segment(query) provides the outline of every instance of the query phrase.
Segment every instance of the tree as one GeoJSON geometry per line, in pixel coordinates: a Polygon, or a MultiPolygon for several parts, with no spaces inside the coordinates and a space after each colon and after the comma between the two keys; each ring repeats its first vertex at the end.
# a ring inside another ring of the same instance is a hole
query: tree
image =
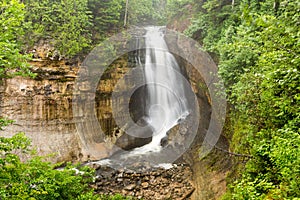
{"type": "Polygon", "coordinates": [[[129,0],[126,0],[125,10],[124,19],[124,27],[125,27],[127,23],[128,9],[129,0]]]}
{"type": "Polygon", "coordinates": [[[146,0],[130,0],[130,2],[128,5],[128,23],[132,25],[155,25],[164,24],[165,26],[165,14],[164,10],[165,4],[165,0],[150,0],[152,1],[146,0]]]}
{"type": "Polygon", "coordinates": [[[299,43],[300,29],[298,25],[299,21],[299,1],[290,1],[274,9],[273,0],[258,2],[244,2],[240,5],[241,23],[236,27],[233,35],[224,37],[221,41],[218,48],[221,56],[220,69],[222,75],[230,90],[230,100],[235,109],[236,122],[234,138],[239,138],[238,143],[244,144],[254,157],[248,162],[241,178],[231,185],[231,192],[227,198],[232,199],[291,199],[299,197],[300,184],[300,151],[298,147],[300,143],[299,127],[300,117],[300,104],[299,91],[300,75],[299,68],[300,58],[299,43]]]}
{"type": "Polygon", "coordinates": [[[191,3],[196,11],[191,27],[185,32],[190,36],[197,38],[204,48],[214,54],[219,68],[219,72],[223,79],[226,86],[231,109],[228,117],[232,122],[231,132],[233,133],[231,141],[231,149],[235,152],[243,154],[250,154],[251,158],[246,165],[240,164],[236,180],[232,180],[224,199],[297,199],[300,195],[300,133],[300,100],[299,96],[300,86],[300,58],[299,43],[300,39],[299,12],[300,2],[295,0],[288,1],[266,0],[235,0],[232,8],[233,1],[227,0],[218,1],[214,0],[195,0],[191,3]]]}
{"type": "MultiPolygon", "coordinates": [[[[30,149],[30,140],[26,137],[24,133],[18,133],[10,138],[0,137],[0,199],[25,199],[48,200],[110,200],[130,200],[131,198],[127,198],[120,195],[110,196],[101,196],[94,194],[93,190],[88,185],[93,181],[94,173],[93,169],[86,167],[74,166],[69,163],[64,169],[60,170],[54,169],[61,164],[52,164],[48,162],[44,162],[42,157],[35,156],[30,149]],[[19,159],[21,154],[31,155],[31,159],[29,159],[25,162],[23,162],[19,159]],[[79,169],[81,173],[76,173],[75,168],[79,169]]],[[[0,128],[13,122],[1,119],[0,120],[0,128]]]]}
{"type": "MultiPolygon", "coordinates": [[[[41,157],[34,156],[33,158],[25,162],[21,162],[20,159],[19,154],[29,152],[30,141],[23,133],[19,133],[10,138],[0,137],[0,198],[5,199],[15,199],[60,200],[71,200],[75,199],[80,200],[100,200],[100,196],[93,194],[93,190],[88,187],[88,183],[92,181],[94,174],[92,168],[82,167],[78,169],[82,172],[78,174],[74,171],[75,166],[69,164],[62,170],[55,170],[56,165],[47,162],[43,162],[41,157]]],[[[113,197],[104,197],[108,200],[113,199],[113,197]]],[[[118,199],[126,199],[121,197],[118,199]]]]}
{"type": "Polygon", "coordinates": [[[90,47],[91,41],[91,35],[89,32],[89,27],[91,27],[90,14],[87,5],[87,0],[73,0],[57,1],[47,0],[41,1],[25,0],[26,10],[26,21],[32,25],[27,31],[26,35],[30,44],[28,45],[33,45],[42,39],[53,44],[60,53],[62,55],[67,58],[76,55],[90,47]]]}
{"type": "Polygon", "coordinates": [[[113,33],[118,30],[122,26],[121,13],[123,12],[124,0],[89,0],[88,3],[88,7],[92,14],[93,27],[92,28],[93,37],[97,42],[101,39],[105,38],[107,35],[107,33],[113,33]]]}
{"type": "Polygon", "coordinates": [[[29,55],[24,54],[20,40],[24,34],[24,27],[27,25],[24,21],[25,12],[24,8],[24,4],[20,3],[16,0],[4,0],[0,2],[0,79],[10,77],[16,75],[27,75],[34,76],[34,74],[29,70],[30,66],[26,61],[29,59],[29,55]]]}

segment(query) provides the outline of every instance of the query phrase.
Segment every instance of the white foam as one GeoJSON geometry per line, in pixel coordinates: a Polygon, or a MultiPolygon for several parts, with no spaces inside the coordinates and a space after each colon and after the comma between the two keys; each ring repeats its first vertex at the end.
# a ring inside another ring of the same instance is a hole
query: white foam
{"type": "Polygon", "coordinates": [[[174,165],[170,163],[160,163],[162,164],[158,164],[158,165],[154,167],[162,168],[166,170],[170,169],[174,167],[174,165]]]}

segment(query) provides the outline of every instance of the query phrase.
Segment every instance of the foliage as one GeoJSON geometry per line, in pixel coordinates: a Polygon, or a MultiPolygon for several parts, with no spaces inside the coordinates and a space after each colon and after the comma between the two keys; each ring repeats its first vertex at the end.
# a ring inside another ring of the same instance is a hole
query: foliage
{"type": "MultiPolygon", "coordinates": [[[[145,24],[163,24],[166,16],[173,17],[184,10],[185,5],[191,4],[195,13],[191,26],[184,33],[198,40],[213,55],[219,66],[219,71],[224,80],[231,105],[232,128],[234,132],[231,149],[239,153],[251,154],[253,158],[247,164],[240,177],[230,187],[223,199],[295,199],[300,196],[300,159],[300,102],[300,56],[300,2],[296,0],[257,0],[253,1],[247,0],[145,0],[129,0],[128,19],[130,25],[145,24]],[[167,6],[166,14],[163,9],[167,6]]],[[[0,6],[0,79],[16,75],[32,75],[26,62],[28,55],[24,54],[21,40],[26,38],[27,44],[32,45],[40,40],[51,42],[66,57],[72,57],[91,47],[91,38],[97,42],[121,27],[125,11],[125,0],[101,1],[89,0],[41,1],[25,0],[23,4],[16,0],[2,0],[0,6]]],[[[30,198],[43,199],[98,199],[87,186],[92,176],[90,169],[83,169],[85,175],[75,174],[70,165],[64,171],[52,170],[56,166],[44,162],[37,156],[23,164],[16,153],[28,152],[29,142],[22,133],[10,138],[0,138],[1,157],[0,161],[1,183],[0,196],[6,199],[30,198]]],[[[0,127],[9,124],[6,120],[0,119],[0,127]]]]}
{"type": "MultiPolygon", "coordinates": [[[[242,11],[241,25],[236,28],[236,34],[232,37],[230,42],[220,44],[221,61],[220,70],[230,90],[232,102],[239,113],[238,117],[245,123],[253,125],[245,130],[249,134],[241,139],[252,146],[250,149],[255,158],[246,165],[246,169],[241,179],[234,184],[230,199],[291,199],[299,197],[300,185],[299,174],[300,151],[299,120],[300,107],[299,98],[299,85],[300,81],[299,66],[299,37],[300,29],[296,21],[292,22],[287,15],[299,15],[299,3],[291,0],[288,5],[282,4],[278,12],[266,12],[266,5],[272,5],[269,1],[259,7],[250,8],[247,4],[241,5],[242,11]]],[[[242,132],[235,132],[236,136],[242,132]]]]}
{"type": "Polygon", "coordinates": [[[30,28],[26,30],[26,35],[31,45],[37,43],[41,39],[47,39],[58,49],[60,53],[66,57],[71,57],[79,53],[89,46],[91,42],[91,35],[87,29],[91,26],[90,17],[90,13],[87,6],[87,0],[73,0],[57,1],[47,0],[41,1],[25,0],[26,10],[26,21],[31,24],[30,28]]]}
{"type": "MultiPolygon", "coordinates": [[[[124,21],[126,0],[114,0],[110,1],[104,0],[100,1],[92,0],[67,0],[61,1],[45,0],[41,1],[25,0],[21,3],[17,0],[4,0],[1,4],[1,24],[3,27],[0,32],[1,51],[0,58],[3,58],[0,63],[2,67],[0,72],[7,72],[10,67],[17,66],[22,70],[27,72],[27,65],[24,64],[28,57],[18,54],[23,50],[31,50],[34,45],[41,43],[51,44],[59,53],[60,57],[68,59],[78,55],[83,55],[95,45],[111,34],[118,31],[122,28],[124,21]],[[25,45],[20,43],[21,40],[25,41],[25,45]]],[[[129,0],[128,9],[128,20],[127,24],[131,25],[156,24],[165,24],[165,0],[154,0],[150,1],[146,0],[139,1],[135,0],[129,0]]]]}
{"type": "Polygon", "coordinates": [[[222,25],[225,21],[230,18],[230,21],[234,21],[235,15],[231,15],[232,9],[230,2],[224,0],[218,1],[220,0],[211,0],[209,1],[195,1],[196,5],[196,11],[197,13],[193,20],[191,25],[185,32],[185,34],[191,37],[197,37],[203,45],[207,51],[212,52],[217,51],[216,45],[220,39],[223,26],[222,25]]]}
{"type": "Polygon", "coordinates": [[[8,126],[8,125],[13,123],[13,120],[3,119],[5,118],[0,118],[0,130],[3,130],[2,127],[7,126],[8,126]]]}
{"type": "MultiPolygon", "coordinates": [[[[94,170],[87,167],[76,166],[69,164],[62,170],[54,170],[58,166],[47,162],[42,162],[43,157],[34,156],[26,162],[21,162],[19,155],[30,153],[30,140],[26,137],[24,133],[19,133],[10,138],[0,137],[0,198],[5,199],[39,199],[56,200],[60,199],[65,200],[69,199],[86,200],[101,200],[99,199],[108,200],[130,200],[131,198],[126,198],[120,195],[110,196],[99,196],[94,194],[93,190],[87,185],[93,181],[94,170]],[[76,173],[75,168],[79,169],[79,173],[76,173]]],[[[5,120],[1,119],[2,123],[1,126],[10,122],[4,122],[5,120]]]]}
{"type": "Polygon", "coordinates": [[[212,0],[206,1],[194,0],[194,5],[198,6],[197,13],[190,28],[185,33],[199,40],[206,50],[218,55],[219,71],[227,87],[229,101],[232,105],[231,118],[234,123],[232,127],[234,134],[232,138],[232,150],[241,153],[250,154],[254,157],[247,164],[240,177],[230,187],[223,199],[295,199],[300,196],[300,170],[299,166],[300,158],[300,100],[299,96],[300,88],[300,47],[300,2],[295,0],[287,1],[266,0],[262,1],[250,1],[246,0],[230,1],[218,1],[212,0]]]}
{"type": "Polygon", "coordinates": [[[150,0],[152,1],[146,0],[129,0],[128,17],[128,21],[130,25],[157,25],[161,24],[165,25],[165,12],[164,14],[165,1],[163,0],[150,0]]]}
{"type": "Polygon", "coordinates": [[[29,58],[30,55],[22,54],[22,45],[19,39],[24,35],[24,28],[26,25],[24,22],[24,16],[25,14],[24,5],[20,3],[16,0],[4,0],[0,2],[0,79],[10,77],[16,75],[20,75],[24,76],[27,75],[34,76],[34,74],[30,72],[29,68],[30,68],[29,64],[26,62],[29,58]]]}
{"type": "Polygon", "coordinates": [[[83,197],[82,193],[89,192],[89,189],[87,183],[92,180],[92,173],[91,169],[85,168],[80,168],[80,170],[85,172],[83,176],[76,175],[72,165],[68,165],[65,170],[53,170],[55,166],[46,162],[42,162],[42,157],[36,157],[24,163],[20,161],[20,157],[15,153],[24,153],[29,151],[30,140],[22,133],[20,133],[10,138],[0,137],[0,149],[1,153],[0,166],[1,164],[0,171],[1,178],[0,185],[0,196],[4,199],[74,199],[79,196],[83,197]]]}
{"type": "Polygon", "coordinates": [[[192,0],[167,0],[166,3],[166,10],[168,19],[175,17],[178,14],[182,14],[182,12],[185,12],[185,5],[191,4],[194,1],[192,0]]]}
{"type": "Polygon", "coordinates": [[[94,40],[98,41],[99,39],[103,39],[106,33],[114,32],[118,30],[118,29],[123,23],[121,19],[121,14],[124,13],[124,0],[101,1],[95,0],[89,0],[88,3],[88,7],[89,9],[92,13],[92,18],[93,26],[92,31],[94,36],[94,40]]]}

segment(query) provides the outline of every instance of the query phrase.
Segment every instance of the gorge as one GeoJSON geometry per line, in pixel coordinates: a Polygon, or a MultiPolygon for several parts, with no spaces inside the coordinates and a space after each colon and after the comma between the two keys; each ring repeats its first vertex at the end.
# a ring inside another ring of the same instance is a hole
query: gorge
{"type": "Polygon", "coordinates": [[[0,199],[94,200],[171,199],[182,200],[239,199],[298,199],[300,195],[300,97],[300,55],[299,0],[265,0],[261,1],[237,0],[117,0],[106,1],[96,0],[65,0],[61,1],[45,0],[1,0],[0,5],[0,199]]]}
{"type": "MultiPolygon", "coordinates": [[[[31,138],[39,154],[44,155],[51,153],[57,154],[49,159],[54,162],[69,161],[78,162],[93,161],[109,157],[109,166],[121,168],[135,166],[138,160],[145,162],[147,171],[153,165],[163,164],[175,162],[189,167],[181,169],[189,174],[187,180],[191,181],[187,185],[188,196],[194,195],[193,200],[198,197],[209,198],[220,195],[225,188],[225,172],[223,166],[212,171],[203,171],[198,169],[209,167],[208,161],[200,161],[197,153],[203,141],[210,122],[211,108],[210,98],[204,79],[194,66],[179,56],[168,52],[168,46],[174,49],[180,38],[167,37],[165,42],[164,37],[165,28],[159,27],[150,27],[138,31],[133,43],[127,42],[131,46],[141,45],[137,50],[132,51],[113,61],[97,83],[90,82],[81,75],[90,73],[88,67],[84,68],[61,61],[40,61],[33,63],[34,69],[38,74],[35,80],[20,78],[8,79],[2,90],[2,97],[1,112],[6,114],[5,117],[15,119],[15,124],[6,128],[5,132],[8,136],[16,132],[23,131],[31,138]],[[129,70],[137,68],[142,69],[138,72],[146,83],[129,96],[130,102],[127,106],[123,92],[136,80],[136,72],[128,75],[129,70]],[[125,127],[127,121],[118,127],[118,120],[127,118],[124,113],[128,106],[133,120],[139,126],[125,127]],[[116,115],[113,109],[114,104],[113,95],[121,96],[119,102],[116,115]],[[146,126],[150,127],[150,135],[141,135],[141,131],[135,131],[146,126]],[[78,89],[74,90],[79,75],[81,76],[78,89]],[[100,136],[97,127],[101,127],[105,135],[100,136]],[[139,142],[131,137],[135,136],[141,137],[139,142]],[[92,88],[94,83],[97,87],[95,94],[92,88]],[[215,180],[221,181],[222,184],[214,185],[215,180]],[[78,96],[81,102],[74,108],[74,103],[78,103],[78,96]],[[83,123],[82,119],[89,119],[83,123]],[[125,81],[119,86],[122,79],[125,81]]],[[[99,162],[90,163],[99,170],[104,165],[99,162]]],[[[205,58],[199,57],[197,61],[201,64],[207,62],[205,58]]],[[[221,145],[227,145],[225,140],[221,140],[221,145]]],[[[229,165],[225,163],[216,165],[229,165]]],[[[83,62],[83,66],[89,62],[83,62]]]]}

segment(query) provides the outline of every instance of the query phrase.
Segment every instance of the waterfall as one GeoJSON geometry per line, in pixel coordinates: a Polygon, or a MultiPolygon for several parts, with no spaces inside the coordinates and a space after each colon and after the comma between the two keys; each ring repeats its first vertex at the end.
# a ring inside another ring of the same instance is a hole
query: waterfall
{"type": "MultiPolygon", "coordinates": [[[[188,116],[191,115],[190,110],[191,103],[188,99],[186,93],[191,94],[191,90],[185,91],[187,86],[188,81],[184,79],[179,66],[174,56],[169,51],[164,36],[164,28],[160,27],[147,27],[143,40],[135,40],[138,46],[141,41],[145,42],[145,51],[138,51],[135,55],[134,61],[138,67],[142,67],[144,73],[143,77],[145,80],[146,85],[144,86],[145,92],[143,103],[146,105],[140,105],[144,108],[141,120],[148,122],[146,123],[152,127],[152,138],[151,142],[140,147],[138,147],[128,151],[118,151],[109,158],[96,162],[100,164],[114,166],[125,166],[125,163],[130,164],[140,161],[145,161],[145,160],[158,165],[163,163],[167,160],[175,158],[178,153],[170,156],[170,152],[164,152],[164,156],[162,156],[163,151],[171,151],[171,155],[174,151],[170,148],[164,148],[161,144],[164,139],[168,137],[168,131],[181,122],[188,116]]],[[[131,129],[129,129],[129,135],[131,129]]]]}
{"type": "Polygon", "coordinates": [[[161,148],[161,140],[167,136],[167,131],[168,131],[189,114],[187,102],[184,91],[182,79],[183,77],[180,73],[180,68],[175,58],[168,50],[161,27],[147,27],[146,30],[145,41],[146,45],[145,68],[145,76],[147,84],[147,88],[146,111],[147,116],[146,117],[149,124],[153,127],[154,131],[151,143],[135,149],[132,153],[142,153],[159,151],[161,148]]]}

